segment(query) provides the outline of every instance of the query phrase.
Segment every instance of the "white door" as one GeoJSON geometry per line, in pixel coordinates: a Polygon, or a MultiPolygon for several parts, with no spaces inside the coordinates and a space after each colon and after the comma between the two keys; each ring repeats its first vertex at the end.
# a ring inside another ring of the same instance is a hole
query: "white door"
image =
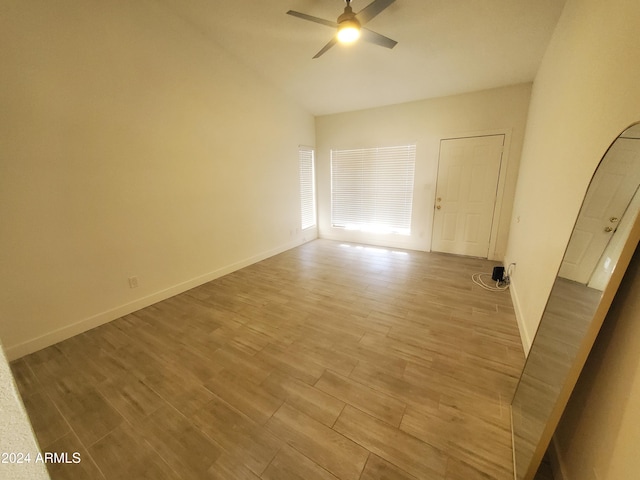
{"type": "Polygon", "coordinates": [[[640,194],[638,188],[632,200],[627,208],[597,264],[597,265],[588,283],[588,287],[603,291],[608,283],[626,242],[630,235],[631,230],[640,210],[640,194]]]}
{"type": "Polygon", "coordinates": [[[561,265],[559,276],[584,284],[588,282],[602,254],[618,226],[619,222],[636,190],[640,181],[638,169],[634,167],[639,153],[635,143],[640,140],[620,138],[611,146],[590,185],[561,265]]]}
{"type": "Polygon", "coordinates": [[[489,249],[496,198],[504,140],[504,135],[485,136],[441,140],[432,239],[432,251],[487,258],[489,249]]]}

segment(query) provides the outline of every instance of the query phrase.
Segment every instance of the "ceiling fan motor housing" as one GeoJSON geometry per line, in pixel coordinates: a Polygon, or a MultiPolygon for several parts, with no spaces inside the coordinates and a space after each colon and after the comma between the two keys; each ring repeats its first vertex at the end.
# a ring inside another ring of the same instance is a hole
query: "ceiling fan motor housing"
{"type": "Polygon", "coordinates": [[[343,26],[351,25],[357,28],[360,28],[360,24],[356,18],[356,16],[353,12],[352,8],[347,4],[343,13],[338,17],[337,22],[339,26],[343,26]]]}

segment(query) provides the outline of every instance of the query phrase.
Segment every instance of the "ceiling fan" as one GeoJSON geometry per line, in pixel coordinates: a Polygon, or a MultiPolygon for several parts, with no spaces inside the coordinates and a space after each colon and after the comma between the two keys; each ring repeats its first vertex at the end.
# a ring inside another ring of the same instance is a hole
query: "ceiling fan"
{"type": "Polygon", "coordinates": [[[391,39],[363,27],[368,22],[393,3],[396,0],[375,0],[366,7],[355,14],[350,6],[351,0],[345,0],[347,4],[342,14],[334,21],[326,20],[299,12],[289,10],[287,14],[306,20],[328,26],[337,29],[337,33],[313,58],[318,58],[338,42],[345,43],[352,43],[361,37],[365,41],[390,49],[398,43],[391,39]]]}

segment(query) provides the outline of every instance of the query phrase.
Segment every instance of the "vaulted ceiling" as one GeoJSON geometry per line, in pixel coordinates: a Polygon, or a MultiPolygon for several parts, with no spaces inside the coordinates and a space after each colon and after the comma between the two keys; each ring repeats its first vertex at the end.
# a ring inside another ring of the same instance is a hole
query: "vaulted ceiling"
{"type": "MultiPolygon", "coordinates": [[[[352,46],[336,45],[319,59],[311,59],[335,34],[332,28],[285,15],[289,9],[334,21],[344,8],[344,0],[158,0],[199,31],[234,55],[266,81],[275,85],[311,113],[319,115],[360,109],[479,90],[532,81],[564,5],[564,0],[398,0],[368,23],[367,27],[398,42],[397,46],[391,50],[360,41],[352,46]]],[[[357,13],[373,0],[352,0],[352,8],[357,13]]]]}

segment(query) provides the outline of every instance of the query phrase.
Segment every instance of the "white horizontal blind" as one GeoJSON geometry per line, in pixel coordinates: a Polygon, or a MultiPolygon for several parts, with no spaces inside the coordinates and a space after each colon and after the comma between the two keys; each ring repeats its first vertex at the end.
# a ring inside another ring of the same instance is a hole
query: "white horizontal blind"
{"type": "Polygon", "coordinates": [[[331,151],[332,212],[331,213],[332,226],[337,227],[383,233],[410,234],[412,209],[416,145],[331,151]]]}
{"type": "Polygon", "coordinates": [[[315,184],[314,169],[314,153],[313,149],[305,147],[299,147],[299,166],[300,188],[301,212],[301,228],[304,229],[312,227],[316,225],[315,184]]]}

